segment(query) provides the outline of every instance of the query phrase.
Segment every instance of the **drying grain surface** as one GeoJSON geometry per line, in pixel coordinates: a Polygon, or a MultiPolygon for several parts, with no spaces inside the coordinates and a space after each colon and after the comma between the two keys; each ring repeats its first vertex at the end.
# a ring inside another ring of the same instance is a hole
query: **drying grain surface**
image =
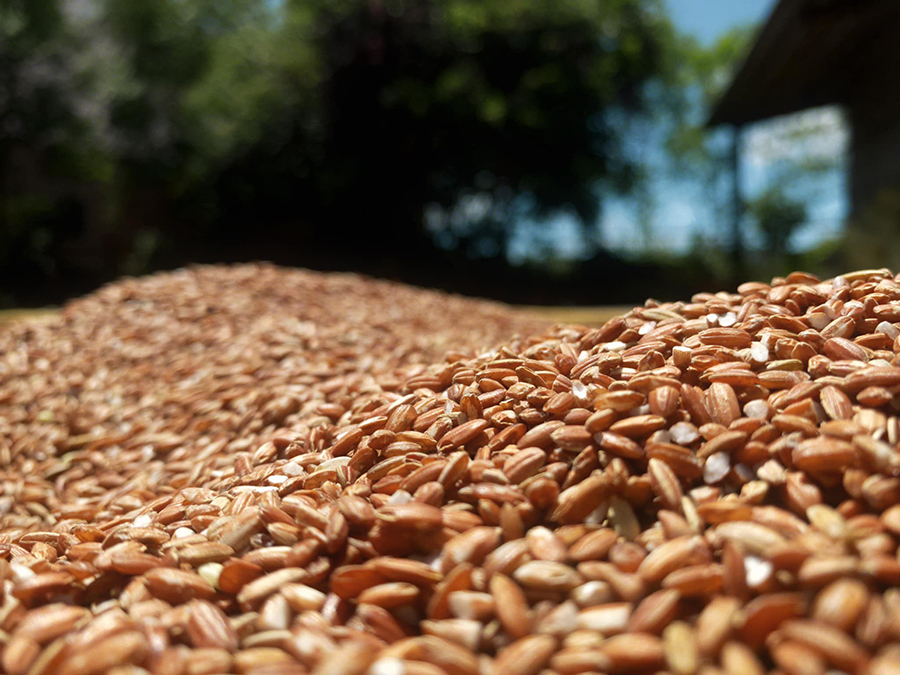
{"type": "Polygon", "coordinates": [[[0,670],[10,675],[173,674],[470,675],[611,673],[877,675],[900,672],[900,278],[885,270],[860,271],[825,281],[801,274],[677,303],[648,303],[597,328],[555,326],[502,306],[362,279],[258,266],[196,269],[117,283],[44,320],[0,327],[0,670]]]}

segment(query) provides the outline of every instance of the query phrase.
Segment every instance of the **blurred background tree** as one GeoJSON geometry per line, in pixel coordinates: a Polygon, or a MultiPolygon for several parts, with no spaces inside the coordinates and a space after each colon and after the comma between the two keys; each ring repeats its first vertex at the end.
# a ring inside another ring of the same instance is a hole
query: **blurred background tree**
{"type": "Polygon", "coordinates": [[[216,37],[210,64],[184,101],[201,164],[186,179],[184,203],[217,205],[201,216],[222,246],[241,246],[249,218],[279,232],[279,248],[289,242],[301,251],[315,246],[319,263],[391,274],[432,253],[434,245],[465,256],[503,259],[512,223],[562,210],[573,213],[586,229],[595,224],[601,187],[629,188],[634,170],[610,121],[615,114],[640,114],[646,107],[643,87],[659,73],[670,28],[656,2],[643,0],[554,4],[531,0],[472,2],[467,0],[331,2],[288,0],[257,23],[216,37]]]}
{"type": "Polygon", "coordinates": [[[656,223],[666,209],[656,184],[664,173],[700,186],[713,222],[728,210],[727,133],[703,130],[708,107],[727,82],[753,34],[749,27],[731,32],[709,47],[676,32],[661,0],[265,0],[0,0],[0,304],[54,304],[123,274],[138,274],[185,264],[260,259],[313,268],[354,270],[520,302],[624,302],[660,292],[681,296],[716,279],[716,257],[727,242],[704,238],[711,251],[701,265],[656,245],[656,223]],[[604,210],[616,200],[629,203],[646,251],[631,258],[610,252],[599,232],[604,210]]]}
{"type": "Polygon", "coordinates": [[[797,228],[806,221],[807,215],[805,205],[801,202],[788,196],[782,188],[773,186],[751,200],[747,206],[749,212],[760,231],[764,240],[766,248],[776,258],[783,258],[788,252],[788,245],[797,228]]]}
{"type": "Polygon", "coordinates": [[[814,269],[821,273],[838,273],[846,261],[834,257],[838,238],[820,237],[819,246],[798,245],[798,234],[820,224],[814,207],[842,190],[843,148],[815,148],[823,137],[840,136],[840,121],[835,122],[835,110],[822,109],[762,123],[739,132],[729,127],[711,129],[706,125],[711,111],[728,86],[757,35],[754,26],[744,25],[728,30],[707,46],[690,37],[677,36],[674,60],[680,64],[666,111],[667,119],[665,143],[669,182],[691,191],[699,215],[688,259],[698,275],[708,277],[712,286],[734,286],[747,277],[767,279],[797,268],[814,269]],[[738,176],[740,199],[735,196],[734,144],[739,142],[745,156],[738,176]]]}
{"type": "MultiPolygon", "coordinates": [[[[67,249],[83,220],[86,194],[83,185],[91,180],[93,147],[89,127],[79,112],[85,101],[82,93],[88,84],[75,64],[84,42],[71,31],[59,4],[54,0],[3,0],[0,4],[0,270],[8,283],[0,288],[5,289],[60,277],[59,261],[68,255],[67,249]]],[[[0,302],[9,301],[11,292],[0,290],[0,302]]]]}
{"type": "Polygon", "coordinates": [[[734,223],[736,205],[734,197],[733,147],[736,131],[732,129],[709,130],[706,125],[711,108],[723,93],[752,42],[755,32],[753,26],[740,26],[725,33],[708,47],[691,37],[680,37],[676,45],[680,67],[677,72],[680,97],[671,108],[672,122],[666,142],[673,174],[681,179],[688,175],[697,188],[697,199],[704,204],[709,218],[719,223],[715,239],[695,235],[692,254],[700,269],[707,269],[717,284],[734,281],[734,277],[745,272],[734,268],[744,265],[745,243],[741,232],[727,226],[734,223]]]}
{"type": "Polygon", "coordinates": [[[852,225],[853,233],[846,243],[846,257],[849,264],[859,269],[877,266],[886,266],[892,269],[900,269],[900,249],[895,245],[900,217],[900,189],[887,188],[880,191],[869,205],[857,217],[852,225]]]}
{"type": "Polygon", "coordinates": [[[5,282],[34,279],[36,287],[77,282],[68,292],[79,292],[115,276],[199,260],[264,259],[401,276],[420,266],[419,281],[434,277],[435,244],[444,252],[439,269],[474,258],[503,261],[513,223],[563,212],[578,219],[588,248],[604,190],[626,191],[635,184],[636,164],[623,152],[615,120],[647,111],[647,85],[662,76],[672,30],[657,0],[549,3],[538,0],[371,0],[258,2],[247,0],[36,0],[3,1],[4,114],[17,121],[3,137],[5,282]],[[17,179],[16,150],[31,152],[36,178],[28,185],[17,179]],[[35,62],[54,74],[46,82],[36,79],[35,62]],[[64,168],[58,155],[64,148],[75,154],[64,168]],[[74,182],[54,187],[64,174],[74,182]]]}

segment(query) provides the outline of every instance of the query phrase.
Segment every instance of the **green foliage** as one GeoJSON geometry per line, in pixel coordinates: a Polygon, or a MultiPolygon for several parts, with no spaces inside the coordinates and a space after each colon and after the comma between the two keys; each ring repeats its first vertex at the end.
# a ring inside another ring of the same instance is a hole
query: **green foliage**
{"type": "Polygon", "coordinates": [[[728,233],[728,223],[738,228],[729,236],[716,236],[711,241],[706,233],[695,238],[692,256],[715,276],[718,283],[734,283],[738,277],[764,278],[781,274],[803,262],[827,264],[828,247],[805,256],[790,245],[799,228],[808,222],[809,206],[821,197],[826,181],[834,178],[838,166],[836,157],[815,152],[811,145],[823,128],[814,115],[769,121],[744,132],[732,129],[709,129],[706,125],[714,106],[724,93],[752,43],[755,31],[748,26],[734,29],[706,48],[692,39],[679,38],[674,45],[678,67],[670,110],[674,123],[666,140],[667,155],[676,178],[700,186],[701,194],[694,211],[713,225],[705,228],[706,232],[728,233]],[[733,141],[737,132],[743,166],[752,152],[766,163],[764,184],[737,203],[734,197],[733,141]],[[762,153],[751,141],[763,136],[769,140],[762,153]]]}
{"type": "Polygon", "coordinates": [[[41,234],[0,242],[6,251],[41,250],[30,262],[11,260],[10,274],[35,273],[51,248],[56,272],[93,280],[199,257],[244,257],[249,236],[261,257],[293,249],[297,264],[326,260],[315,252],[332,249],[345,264],[424,251],[438,238],[446,248],[502,258],[512,222],[538,222],[557,213],[574,214],[588,233],[597,221],[603,187],[629,191],[641,176],[622,142],[622,119],[648,118],[656,100],[653,85],[676,77],[670,58],[675,36],[658,0],[296,0],[80,0],[64,6],[62,0],[0,0],[0,93],[12,92],[11,103],[0,108],[0,160],[6,233],[40,224],[41,234]],[[26,185],[17,179],[13,156],[28,153],[36,179],[26,185]],[[35,64],[61,74],[33,86],[35,64]]]}
{"type": "Polygon", "coordinates": [[[859,213],[845,235],[842,248],[842,256],[844,264],[851,269],[858,268],[889,267],[893,269],[900,268],[900,251],[894,244],[900,234],[900,189],[885,188],[878,193],[872,203],[859,213]]]}
{"type": "Polygon", "coordinates": [[[58,137],[70,132],[74,116],[68,108],[70,92],[63,80],[68,71],[65,61],[71,47],[71,36],[67,33],[57,0],[1,0],[0,5],[0,103],[0,147],[8,152],[16,140],[44,146],[58,143],[58,137]]]}
{"type": "Polygon", "coordinates": [[[51,38],[61,29],[62,21],[59,6],[55,0],[5,0],[0,5],[0,32],[4,39],[5,53],[38,48],[51,38]]]}
{"type": "Polygon", "coordinates": [[[672,109],[674,121],[666,146],[676,174],[688,173],[698,178],[708,202],[717,217],[724,218],[730,206],[728,186],[723,184],[723,178],[728,178],[730,171],[730,139],[724,138],[721,133],[713,133],[705,126],[712,108],[725,90],[750,45],[755,32],[753,26],[741,26],[726,33],[707,48],[692,38],[680,37],[674,45],[675,55],[672,60],[680,65],[676,73],[676,90],[680,95],[672,109]]]}
{"type": "Polygon", "coordinates": [[[792,236],[798,227],[806,221],[807,211],[804,203],[787,195],[781,187],[771,187],[748,202],[747,209],[764,237],[766,247],[771,254],[778,258],[784,256],[788,249],[788,244],[792,236]]]}
{"type": "Polygon", "coordinates": [[[37,277],[53,276],[57,271],[57,259],[64,248],[72,244],[78,235],[77,219],[82,206],[66,186],[90,180],[96,175],[89,159],[93,149],[88,126],[75,110],[82,102],[77,88],[83,83],[74,65],[75,57],[85,44],[70,28],[65,19],[62,2],[55,0],[0,0],[0,271],[20,282],[30,282],[29,275],[20,275],[24,267],[37,277]]]}

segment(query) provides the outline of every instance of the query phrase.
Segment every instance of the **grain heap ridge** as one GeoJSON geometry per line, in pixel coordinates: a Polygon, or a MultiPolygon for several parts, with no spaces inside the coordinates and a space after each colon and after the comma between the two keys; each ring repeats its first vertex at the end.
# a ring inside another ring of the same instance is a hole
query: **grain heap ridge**
{"type": "Polygon", "coordinates": [[[900,356],[900,278],[885,270],[860,271],[825,281],[800,273],[678,303],[652,302],[598,328],[544,325],[499,306],[453,298],[435,312],[436,295],[354,278],[247,266],[229,269],[203,268],[116,284],[68,308],[61,319],[0,332],[3,486],[0,550],[2,667],[11,675],[118,673],[312,673],[343,675],[462,675],[614,673],[740,674],[895,673],[900,669],[900,356]],[[529,336],[477,351],[514,332],[529,336]]]}

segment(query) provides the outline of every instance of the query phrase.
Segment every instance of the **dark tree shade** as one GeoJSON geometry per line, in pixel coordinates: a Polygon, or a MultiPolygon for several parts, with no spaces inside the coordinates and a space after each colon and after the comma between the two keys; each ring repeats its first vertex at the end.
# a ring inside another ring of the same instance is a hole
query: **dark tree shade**
{"type": "MultiPolygon", "coordinates": [[[[564,211],[576,214],[587,228],[596,225],[600,185],[628,188],[634,169],[621,153],[615,119],[643,111],[645,85],[661,72],[661,53],[670,31],[656,3],[639,1],[554,3],[525,0],[498,2],[363,2],[324,3],[296,0],[286,3],[277,28],[285,44],[303,45],[310,58],[299,63],[308,70],[285,68],[277,73],[275,86],[287,96],[263,111],[267,121],[250,125],[259,130],[228,161],[222,172],[210,171],[206,185],[240,217],[264,203],[277,215],[298,206],[306,232],[320,242],[354,244],[382,255],[415,242],[428,247],[422,224],[426,205],[439,215],[437,229],[456,229],[456,235],[505,237],[512,219],[564,211]],[[486,205],[477,216],[458,212],[462,198],[478,195],[486,205]]],[[[267,68],[257,62],[257,78],[231,84],[237,90],[246,85],[261,99],[267,98],[258,86],[267,68]]]]}
{"type": "MultiPolygon", "coordinates": [[[[121,274],[198,260],[265,258],[293,264],[351,268],[393,274],[413,266],[444,271],[472,252],[502,264],[511,227],[562,212],[575,215],[588,234],[597,223],[601,188],[627,190],[636,174],[621,147],[621,120],[646,112],[648,85],[665,75],[664,53],[673,35],[658,0],[267,0],[71,0],[17,1],[4,4],[5,23],[35,14],[46,29],[21,32],[40,50],[59,53],[60,35],[68,35],[64,52],[78,89],[73,96],[59,86],[46,95],[83,134],[66,136],[63,147],[69,154],[63,200],[51,203],[51,221],[78,222],[67,246],[42,245],[58,275],[75,275],[92,283],[121,274]]],[[[4,193],[5,204],[46,199],[61,169],[49,154],[38,152],[34,185],[4,193]]],[[[0,56],[18,78],[29,70],[26,55],[0,47],[0,56]]],[[[34,224],[12,207],[5,209],[8,223],[34,224]]],[[[34,142],[21,138],[3,141],[33,150],[34,142]]],[[[56,226],[46,231],[50,241],[60,238],[56,226]]]]}

